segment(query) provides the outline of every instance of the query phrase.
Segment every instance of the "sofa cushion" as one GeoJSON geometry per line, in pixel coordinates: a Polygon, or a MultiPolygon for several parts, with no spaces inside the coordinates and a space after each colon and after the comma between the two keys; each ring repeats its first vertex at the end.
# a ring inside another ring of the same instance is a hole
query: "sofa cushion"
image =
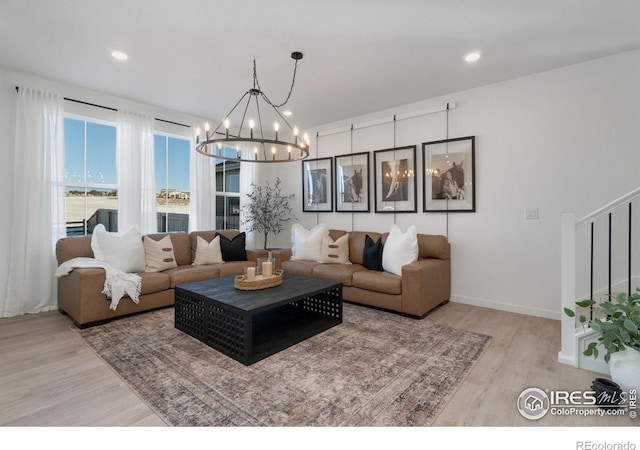
{"type": "Polygon", "coordinates": [[[383,271],[382,260],[383,250],[383,246],[380,237],[375,243],[369,235],[366,235],[362,259],[363,261],[362,263],[367,269],[377,271],[383,271]]]}
{"type": "Polygon", "coordinates": [[[167,273],[149,272],[138,273],[142,277],[141,295],[149,294],[166,290],[170,288],[170,277],[167,273]]]}
{"type": "Polygon", "coordinates": [[[323,236],[328,235],[328,230],[325,224],[319,224],[309,230],[305,229],[300,223],[293,224],[291,229],[292,249],[293,254],[291,259],[309,261],[319,261],[321,258],[321,252],[323,236]]]}
{"type": "Polygon", "coordinates": [[[91,243],[91,247],[96,259],[107,263],[115,268],[128,273],[141,272],[145,271],[145,255],[141,236],[137,229],[133,227],[122,233],[107,232],[103,224],[99,224],[94,227],[91,243]]]}
{"type": "Polygon", "coordinates": [[[419,250],[419,259],[434,258],[445,260],[450,259],[450,247],[447,238],[442,235],[431,235],[419,234],[417,235],[419,250]]]}
{"type": "Polygon", "coordinates": [[[59,239],[56,244],[56,256],[58,264],[61,264],[71,259],[78,257],[82,257],[95,258],[94,254],[91,248],[91,242],[92,236],[80,236],[78,237],[70,237],[59,239]]]}
{"type": "Polygon", "coordinates": [[[245,248],[246,246],[246,232],[242,232],[231,239],[228,238],[222,234],[218,233],[220,239],[220,243],[222,258],[225,262],[234,261],[246,261],[247,257],[245,248]]]}
{"type": "Polygon", "coordinates": [[[219,264],[223,262],[220,243],[220,236],[216,236],[210,243],[200,236],[196,236],[197,242],[193,265],[219,264]]]}
{"type": "Polygon", "coordinates": [[[281,266],[284,272],[289,273],[308,276],[312,276],[312,271],[315,266],[321,264],[316,261],[289,260],[286,260],[281,263],[281,266]]]}
{"type": "Polygon", "coordinates": [[[319,261],[323,263],[346,264],[350,264],[349,255],[349,235],[345,233],[345,235],[335,240],[330,235],[323,235],[322,238],[321,252],[319,261]]]}
{"type": "Polygon", "coordinates": [[[167,235],[158,241],[146,236],[143,239],[143,243],[145,255],[145,272],[159,272],[177,266],[173,249],[173,244],[169,235],[167,235]]]}
{"type": "Polygon", "coordinates": [[[363,270],[365,271],[354,272],[352,278],[352,286],[355,287],[382,293],[398,295],[402,293],[402,279],[400,276],[386,272],[380,272],[369,270],[363,270]]]}
{"type": "Polygon", "coordinates": [[[418,257],[418,245],[416,229],[414,225],[409,226],[404,234],[397,225],[393,225],[385,243],[382,258],[382,264],[385,271],[393,273],[400,276],[402,273],[402,266],[417,261],[418,257]]]}
{"type": "Polygon", "coordinates": [[[218,266],[219,270],[219,277],[223,277],[230,276],[240,275],[244,273],[244,267],[255,267],[256,263],[253,261],[233,261],[231,262],[226,262],[218,266]]]}
{"type": "Polygon", "coordinates": [[[382,245],[384,246],[385,240],[382,234],[375,232],[369,232],[351,231],[349,233],[350,261],[355,264],[363,264],[363,254],[366,237],[368,235],[374,242],[381,238],[382,245]]]}
{"type": "Polygon", "coordinates": [[[326,279],[339,282],[346,286],[352,286],[352,275],[356,272],[364,271],[368,270],[363,265],[345,264],[318,264],[312,267],[311,276],[318,278],[326,279]]]}
{"type": "Polygon", "coordinates": [[[213,265],[193,266],[190,265],[186,266],[182,265],[164,272],[170,276],[170,287],[173,288],[177,285],[206,280],[219,277],[219,268],[222,264],[211,264],[213,265]]]}

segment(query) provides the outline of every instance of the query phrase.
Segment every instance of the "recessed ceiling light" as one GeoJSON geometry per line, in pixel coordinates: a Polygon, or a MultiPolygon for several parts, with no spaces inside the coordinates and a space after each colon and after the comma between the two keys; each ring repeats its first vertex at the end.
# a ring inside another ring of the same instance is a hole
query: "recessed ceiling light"
{"type": "Polygon", "coordinates": [[[112,57],[118,60],[123,61],[128,59],[128,55],[125,53],[121,51],[116,51],[118,50],[111,52],[112,57]]]}
{"type": "Polygon", "coordinates": [[[474,62],[480,59],[481,54],[479,53],[481,52],[473,52],[468,54],[467,54],[464,59],[468,62],[474,62]]]}
{"type": "Polygon", "coordinates": [[[283,111],[283,114],[288,117],[292,115],[293,114],[292,111],[288,110],[284,110],[286,111],[283,111]]]}

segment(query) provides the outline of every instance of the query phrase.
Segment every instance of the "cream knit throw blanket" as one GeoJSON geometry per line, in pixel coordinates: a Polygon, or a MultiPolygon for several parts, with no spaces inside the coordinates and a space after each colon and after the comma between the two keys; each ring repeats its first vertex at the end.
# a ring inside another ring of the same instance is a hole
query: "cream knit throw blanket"
{"type": "Polygon", "coordinates": [[[67,276],[74,268],[101,268],[105,270],[106,276],[104,287],[102,293],[111,299],[110,309],[115,310],[121,298],[127,293],[132,301],[137,304],[139,301],[139,296],[141,292],[142,278],[138,275],[134,273],[125,273],[102,261],[99,261],[93,258],[77,257],[63,263],[56,269],[55,277],[67,276]]]}

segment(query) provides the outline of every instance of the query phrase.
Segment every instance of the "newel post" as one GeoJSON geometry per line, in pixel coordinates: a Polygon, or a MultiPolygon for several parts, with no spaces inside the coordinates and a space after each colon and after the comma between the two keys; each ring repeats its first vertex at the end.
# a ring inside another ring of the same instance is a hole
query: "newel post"
{"type": "Polygon", "coordinates": [[[567,316],[564,312],[564,308],[569,308],[575,311],[576,291],[576,222],[573,214],[563,214],[561,221],[561,334],[561,349],[558,355],[558,361],[562,363],[569,364],[577,367],[578,361],[576,346],[575,318],[567,316]]]}

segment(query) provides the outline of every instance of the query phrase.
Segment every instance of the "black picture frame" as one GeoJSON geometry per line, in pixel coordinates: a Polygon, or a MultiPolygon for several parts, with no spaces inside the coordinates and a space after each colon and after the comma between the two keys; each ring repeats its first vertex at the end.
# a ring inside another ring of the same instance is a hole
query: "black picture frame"
{"type": "Polygon", "coordinates": [[[303,205],[303,212],[333,212],[333,158],[329,157],[302,161],[302,185],[303,193],[302,197],[303,205]]]}
{"type": "Polygon", "coordinates": [[[334,190],[335,194],[335,204],[336,212],[349,212],[351,213],[370,212],[370,152],[360,152],[351,154],[339,155],[334,157],[335,163],[335,186],[334,190]]]}
{"type": "Polygon", "coordinates": [[[375,213],[417,213],[416,151],[416,145],[411,146],[399,147],[374,151],[374,181],[375,213]]]}
{"type": "Polygon", "coordinates": [[[476,212],[475,146],[475,135],[457,138],[422,143],[423,181],[423,212],[476,212]]]}

